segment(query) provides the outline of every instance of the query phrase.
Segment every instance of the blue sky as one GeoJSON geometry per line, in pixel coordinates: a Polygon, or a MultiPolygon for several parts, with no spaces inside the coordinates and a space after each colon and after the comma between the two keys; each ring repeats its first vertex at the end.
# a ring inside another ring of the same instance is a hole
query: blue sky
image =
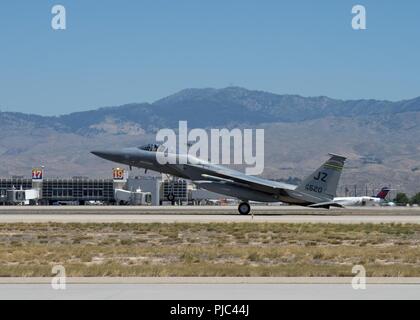
{"type": "Polygon", "coordinates": [[[150,102],[186,88],[223,87],[232,85],[273,92],[311,96],[325,95],[336,98],[348,99],[369,98],[396,100],[413,98],[420,95],[420,1],[356,0],[258,0],[133,0],[111,1],[75,0],[45,1],[22,0],[18,1],[2,1],[0,5],[0,110],[5,111],[29,112],[39,114],[59,114],[133,102],[150,102]],[[368,31],[354,31],[351,27],[351,8],[358,3],[366,6],[368,31]],[[53,31],[51,27],[51,9],[54,4],[63,4],[67,10],[67,31],[53,31]]]}

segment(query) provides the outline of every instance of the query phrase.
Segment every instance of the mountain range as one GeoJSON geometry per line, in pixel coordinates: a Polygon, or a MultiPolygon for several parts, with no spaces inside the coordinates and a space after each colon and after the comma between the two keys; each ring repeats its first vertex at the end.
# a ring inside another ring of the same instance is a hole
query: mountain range
{"type": "Polygon", "coordinates": [[[188,89],[152,103],[136,103],[115,107],[108,107],[53,117],[0,111],[0,158],[4,164],[0,170],[0,176],[19,175],[29,175],[31,166],[46,165],[48,176],[108,176],[113,164],[95,158],[88,152],[93,149],[135,146],[154,140],[156,131],[162,128],[177,128],[179,120],[187,120],[190,128],[265,128],[266,144],[265,152],[266,166],[264,176],[279,179],[300,178],[309,173],[321,163],[329,152],[344,154],[349,157],[340,192],[352,190],[355,184],[360,192],[367,187],[369,193],[383,185],[390,185],[399,190],[412,193],[420,190],[420,147],[417,142],[420,135],[420,98],[395,102],[374,100],[339,100],[326,97],[304,97],[297,95],[282,95],[233,87],[222,89],[188,89]]]}

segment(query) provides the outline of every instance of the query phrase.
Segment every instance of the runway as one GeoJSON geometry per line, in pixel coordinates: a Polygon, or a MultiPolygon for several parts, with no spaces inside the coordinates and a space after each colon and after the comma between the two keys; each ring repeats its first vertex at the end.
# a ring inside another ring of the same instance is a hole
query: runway
{"type": "Polygon", "coordinates": [[[253,208],[253,215],[241,216],[237,213],[236,207],[118,207],[85,206],[81,207],[0,207],[0,223],[44,223],[48,222],[65,223],[244,223],[248,222],[259,223],[321,223],[352,224],[369,223],[376,224],[385,223],[420,224],[420,208],[384,208],[380,207],[341,209],[330,210],[310,209],[299,207],[283,207],[259,206],[253,208]]]}
{"type": "Polygon", "coordinates": [[[188,285],[176,284],[124,284],[120,285],[104,284],[91,284],[67,285],[66,290],[58,291],[52,289],[51,285],[0,285],[0,300],[12,300],[16,299],[25,300],[33,299],[38,300],[88,300],[92,299],[99,300],[214,300],[218,301],[249,300],[343,300],[349,299],[354,300],[418,300],[420,296],[420,285],[368,285],[366,290],[354,290],[350,284],[224,284],[220,285],[192,284],[188,285]]]}
{"type": "Polygon", "coordinates": [[[416,217],[412,216],[257,216],[251,217],[233,216],[219,216],[209,215],[193,216],[184,215],[180,216],[158,215],[139,216],[133,215],[45,215],[14,215],[0,216],[0,223],[96,223],[297,223],[305,223],[356,224],[381,224],[385,223],[404,224],[420,224],[420,216],[416,217]]]}
{"type": "MultiPolygon", "coordinates": [[[[130,215],[134,214],[137,215],[167,215],[227,215],[231,214],[238,215],[237,206],[0,206],[0,215],[13,214],[116,214],[121,215],[125,214],[130,215]]],[[[420,207],[357,207],[341,209],[331,209],[331,210],[307,208],[298,206],[266,206],[256,205],[252,207],[252,212],[256,215],[420,215],[420,207]]]]}

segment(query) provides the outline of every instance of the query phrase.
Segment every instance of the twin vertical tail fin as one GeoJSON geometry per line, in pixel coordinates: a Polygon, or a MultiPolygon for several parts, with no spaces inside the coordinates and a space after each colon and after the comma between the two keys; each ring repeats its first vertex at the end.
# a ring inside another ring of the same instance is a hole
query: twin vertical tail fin
{"type": "Polygon", "coordinates": [[[337,189],[346,158],[338,155],[330,154],[330,159],[311,175],[306,179],[302,183],[297,189],[297,190],[317,198],[328,200],[333,200],[336,196],[337,189]]]}

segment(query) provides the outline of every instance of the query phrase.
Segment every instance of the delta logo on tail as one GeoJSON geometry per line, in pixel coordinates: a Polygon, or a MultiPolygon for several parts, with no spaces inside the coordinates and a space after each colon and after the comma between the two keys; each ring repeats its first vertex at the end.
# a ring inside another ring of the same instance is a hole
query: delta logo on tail
{"type": "Polygon", "coordinates": [[[391,190],[390,188],[386,187],[382,188],[381,190],[376,197],[377,198],[384,200],[385,200],[391,190]]]}

